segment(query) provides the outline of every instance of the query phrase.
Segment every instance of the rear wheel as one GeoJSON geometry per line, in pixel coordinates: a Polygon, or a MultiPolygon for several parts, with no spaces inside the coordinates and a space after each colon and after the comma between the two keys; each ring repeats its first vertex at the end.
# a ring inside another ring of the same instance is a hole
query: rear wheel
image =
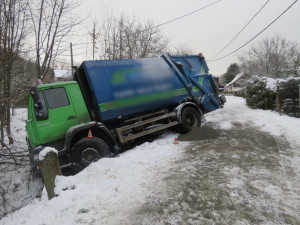
{"type": "Polygon", "coordinates": [[[190,132],[193,128],[201,125],[201,119],[200,114],[198,111],[191,107],[185,107],[182,111],[181,115],[181,119],[182,123],[177,128],[180,133],[185,133],[190,132]]]}
{"type": "Polygon", "coordinates": [[[81,171],[83,169],[89,165],[93,162],[95,162],[102,158],[107,157],[110,155],[110,149],[106,142],[99,138],[94,137],[92,138],[84,138],[79,141],[72,147],[71,154],[71,159],[73,166],[72,166],[74,171],[77,172],[81,171]]]}

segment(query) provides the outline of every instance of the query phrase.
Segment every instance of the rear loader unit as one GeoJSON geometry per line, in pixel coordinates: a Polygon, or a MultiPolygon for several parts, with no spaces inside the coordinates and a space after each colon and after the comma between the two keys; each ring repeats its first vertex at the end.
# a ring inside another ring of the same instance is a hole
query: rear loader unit
{"type": "Polygon", "coordinates": [[[66,167],[71,166],[76,170],[80,170],[98,159],[115,155],[125,145],[135,140],[172,127],[182,134],[190,131],[195,127],[200,126],[204,118],[204,114],[222,107],[226,100],[224,96],[219,96],[218,87],[213,77],[208,72],[208,68],[202,54],[196,55],[187,55],[171,56],[165,53],[161,57],[156,58],[86,61],[81,64],[79,68],[75,67],[74,81],[57,83],[41,84],[31,87],[28,108],[28,118],[26,122],[27,140],[33,171],[39,174],[39,152],[47,146],[55,148],[58,152],[61,166],[66,167]]]}

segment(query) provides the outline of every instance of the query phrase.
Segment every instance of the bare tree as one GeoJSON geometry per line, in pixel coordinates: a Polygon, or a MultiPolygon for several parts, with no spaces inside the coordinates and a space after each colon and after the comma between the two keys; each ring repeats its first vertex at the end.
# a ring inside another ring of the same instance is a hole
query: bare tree
{"type": "Polygon", "coordinates": [[[35,47],[37,70],[37,78],[42,78],[48,71],[50,67],[51,63],[57,56],[63,52],[68,49],[64,46],[67,36],[71,34],[72,28],[80,23],[74,15],[73,12],[75,8],[79,5],[77,0],[33,0],[30,6],[30,10],[31,18],[33,26],[35,41],[35,47]]]}
{"type": "Polygon", "coordinates": [[[250,75],[268,76],[271,77],[278,78],[286,76],[294,72],[295,71],[296,63],[299,62],[298,57],[300,52],[296,42],[289,41],[278,35],[271,38],[266,38],[261,41],[256,45],[251,47],[249,51],[241,55],[239,58],[241,62],[241,67],[243,71],[250,75]]]}
{"type": "Polygon", "coordinates": [[[103,22],[99,27],[99,55],[100,59],[112,59],[135,58],[153,57],[159,55],[166,49],[168,44],[168,39],[164,38],[159,28],[153,22],[149,20],[144,23],[138,22],[134,17],[132,18],[126,17],[124,14],[117,18],[117,17],[108,14],[104,17],[103,22]]]}
{"type": "Polygon", "coordinates": [[[1,141],[1,145],[4,146],[4,129],[6,128],[7,136],[9,140],[9,144],[13,144],[13,139],[11,133],[10,124],[11,112],[12,92],[11,88],[12,82],[12,77],[13,65],[19,56],[21,47],[25,37],[28,19],[27,14],[28,0],[1,0],[0,3],[0,88],[0,123],[1,141]]]}
{"type": "Polygon", "coordinates": [[[187,54],[188,55],[197,54],[194,49],[187,44],[180,44],[178,45],[177,45],[172,49],[170,53],[174,55],[183,55],[187,54]]]}

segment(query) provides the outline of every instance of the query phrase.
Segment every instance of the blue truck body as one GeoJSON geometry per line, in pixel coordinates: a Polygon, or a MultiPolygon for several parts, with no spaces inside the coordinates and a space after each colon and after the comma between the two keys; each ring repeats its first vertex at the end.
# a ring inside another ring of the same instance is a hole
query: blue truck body
{"type": "Polygon", "coordinates": [[[203,113],[209,112],[221,107],[223,103],[220,100],[218,94],[218,87],[212,75],[208,74],[208,69],[205,60],[193,55],[171,56],[167,54],[163,54],[160,58],[129,59],[113,60],[86,61],[82,63],[79,69],[79,74],[85,81],[90,90],[88,99],[92,99],[92,106],[94,110],[96,120],[108,123],[117,118],[125,118],[142,113],[162,108],[172,107],[189,98],[199,106],[203,113]]]}

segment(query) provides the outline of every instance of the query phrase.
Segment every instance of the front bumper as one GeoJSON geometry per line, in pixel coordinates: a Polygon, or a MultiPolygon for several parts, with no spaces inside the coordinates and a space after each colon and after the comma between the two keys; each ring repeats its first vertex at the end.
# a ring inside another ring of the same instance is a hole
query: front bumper
{"type": "Polygon", "coordinates": [[[30,151],[30,155],[31,169],[34,174],[39,174],[41,173],[39,165],[39,153],[45,148],[42,146],[38,146],[35,148],[31,150],[33,151],[30,151]]]}

